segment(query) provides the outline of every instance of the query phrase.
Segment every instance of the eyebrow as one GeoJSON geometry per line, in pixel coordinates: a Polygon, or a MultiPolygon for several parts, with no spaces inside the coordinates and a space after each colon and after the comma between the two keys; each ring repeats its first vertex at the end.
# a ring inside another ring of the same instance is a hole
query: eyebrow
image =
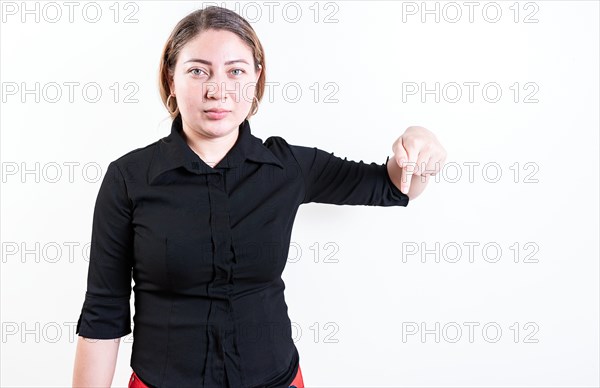
{"type": "MultiPolygon", "coordinates": [[[[184,63],[193,62],[197,62],[212,66],[211,65],[213,64],[211,62],[203,59],[196,58],[192,58],[184,62],[184,63]]],[[[237,59],[233,60],[227,61],[226,60],[225,65],[228,65],[239,62],[247,64],[249,64],[246,60],[242,59],[237,59]]]]}

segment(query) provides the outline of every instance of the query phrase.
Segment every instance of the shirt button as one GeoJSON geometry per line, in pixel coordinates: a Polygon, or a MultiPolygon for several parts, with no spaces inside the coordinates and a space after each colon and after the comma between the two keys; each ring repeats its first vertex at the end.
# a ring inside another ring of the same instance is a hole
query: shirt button
{"type": "Polygon", "coordinates": [[[211,182],[217,184],[219,184],[221,181],[221,175],[219,174],[211,174],[211,182]]]}

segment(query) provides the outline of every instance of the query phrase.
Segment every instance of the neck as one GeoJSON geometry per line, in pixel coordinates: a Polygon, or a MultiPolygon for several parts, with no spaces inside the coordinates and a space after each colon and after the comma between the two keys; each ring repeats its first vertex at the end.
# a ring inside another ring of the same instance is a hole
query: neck
{"type": "Polygon", "coordinates": [[[237,127],[229,133],[225,135],[217,137],[211,137],[188,128],[183,124],[183,132],[186,142],[190,147],[205,163],[211,167],[213,167],[221,161],[233,146],[237,140],[239,131],[237,127]]]}

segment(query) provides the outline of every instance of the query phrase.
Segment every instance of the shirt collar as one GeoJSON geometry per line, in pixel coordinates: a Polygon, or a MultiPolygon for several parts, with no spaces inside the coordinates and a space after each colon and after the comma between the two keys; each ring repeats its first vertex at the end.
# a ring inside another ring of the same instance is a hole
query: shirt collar
{"type": "Polygon", "coordinates": [[[238,138],[233,146],[215,168],[208,166],[188,145],[183,136],[183,130],[180,113],[172,122],[170,135],[159,140],[149,170],[149,179],[151,183],[162,173],[182,166],[189,171],[198,174],[218,173],[219,168],[233,168],[238,166],[246,160],[250,160],[254,162],[272,164],[283,168],[281,161],[263,144],[262,140],[252,135],[249,122],[246,118],[239,126],[238,138]]]}

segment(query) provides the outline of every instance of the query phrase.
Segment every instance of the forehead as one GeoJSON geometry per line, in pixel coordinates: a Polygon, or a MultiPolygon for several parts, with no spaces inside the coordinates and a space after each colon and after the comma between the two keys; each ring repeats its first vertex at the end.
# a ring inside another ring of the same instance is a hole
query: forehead
{"type": "Polygon", "coordinates": [[[226,30],[211,30],[203,31],[197,35],[183,46],[179,57],[184,61],[191,58],[201,58],[210,61],[224,61],[241,58],[252,59],[252,51],[248,45],[239,37],[235,34],[226,30]]]}

